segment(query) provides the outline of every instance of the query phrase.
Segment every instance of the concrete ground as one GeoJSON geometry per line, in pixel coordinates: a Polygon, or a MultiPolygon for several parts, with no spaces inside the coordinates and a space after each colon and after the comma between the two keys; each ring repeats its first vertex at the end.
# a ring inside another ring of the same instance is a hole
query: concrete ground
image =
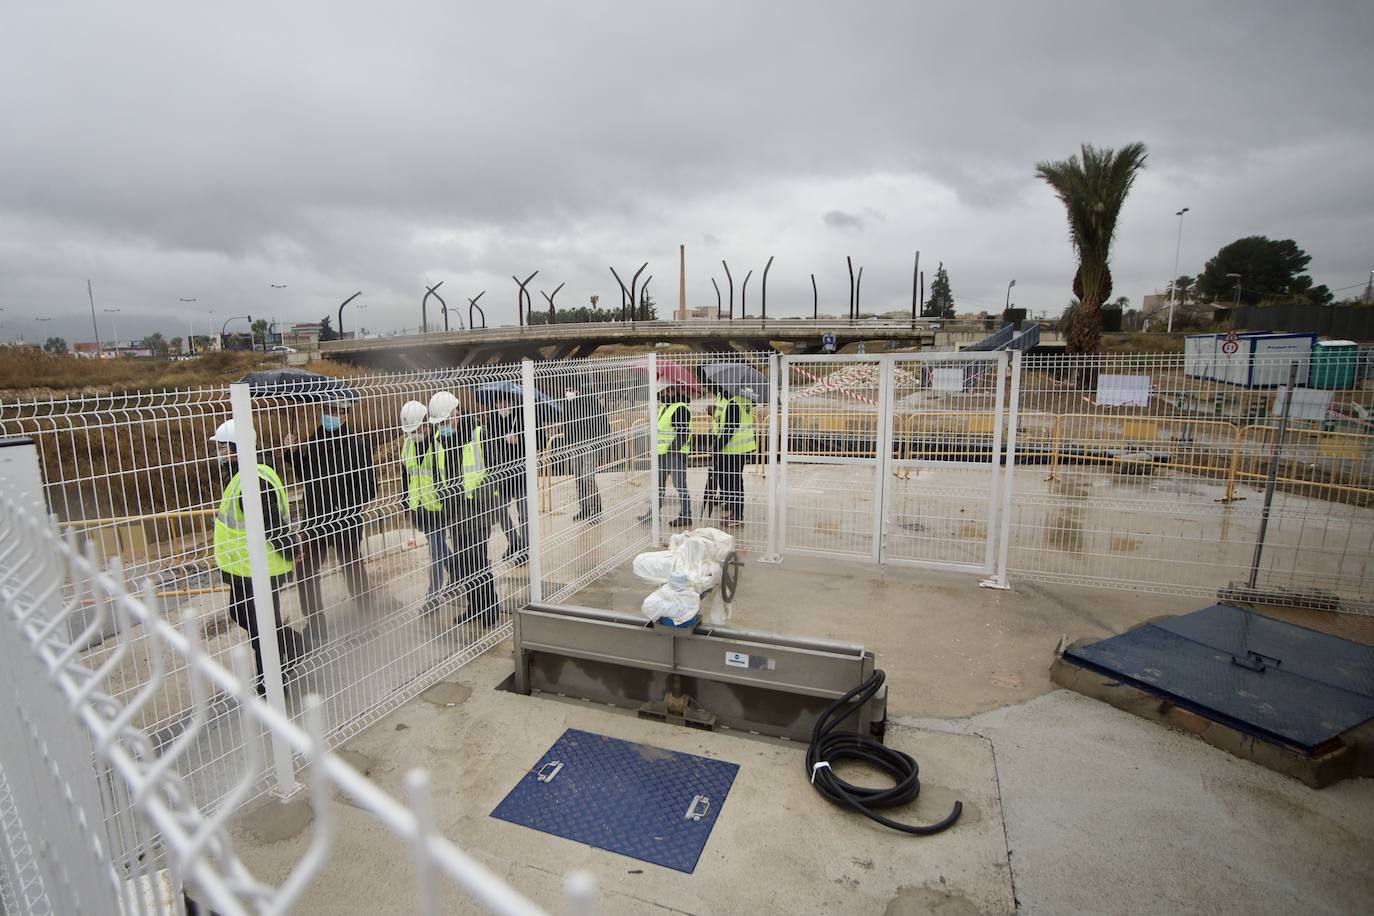
{"type": "MultiPolygon", "coordinates": [[[[498,646],[352,740],[345,748],[354,764],[399,798],[403,772],[420,765],[434,774],[435,820],[448,837],[543,907],[560,910],[560,877],[575,867],[589,869],[599,882],[599,911],[938,913],[1337,913],[1374,911],[1374,780],[1355,780],[1317,791],[1226,754],[1192,738],[1051,686],[1047,672],[1059,639],[1108,635],[1152,617],[1197,609],[1199,600],[1023,583],[1010,592],[978,589],[972,576],[788,557],[780,567],[750,561],[744,571],[732,625],[858,641],[876,650],[889,679],[890,743],[916,755],[925,790],[907,820],[936,820],[957,796],[968,806],[964,823],[931,839],[898,836],[824,803],[806,784],[802,747],[733,733],[706,733],[638,720],[621,712],[557,698],[516,696],[493,689],[510,670],[509,644],[498,646]],[[568,726],[739,763],[742,767],[695,874],[685,875],[491,819],[488,814],[568,726]]],[[[326,873],[314,883],[300,912],[406,912],[411,899],[407,850],[343,800],[338,801],[340,846],[326,873]]],[[[304,850],[311,836],[274,801],[236,824],[237,851],[262,878],[277,881],[304,850]]],[[[647,590],[622,570],[576,595],[579,604],[635,609],[647,590]]],[[[446,911],[471,909],[455,896],[446,911]]]]}
{"type": "MultiPolygon", "coordinates": [[[[350,742],[347,757],[389,793],[404,798],[402,778],[408,769],[422,765],[433,774],[433,816],[437,829],[521,892],[551,911],[562,909],[561,879],[570,869],[586,869],[596,878],[599,913],[896,912],[1005,913],[1013,908],[1013,900],[991,744],[979,737],[898,727],[889,732],[888,743],[916,755],[922,766],[923,792],[908,818],[929,823],[943,818],[957,798],[965,811],[956,827],[931,841],[900,838],[822,800],[809,789],[800,746],[732,733],[706,733],[637,719],[621,711],[553,698],[519,696],[493,688],[510,671],[508,654],[494,651],[350,742]],[[694,873],[688,875],[491,818],[490,812],[568,727],[738,763],[741,767],[694,873]]],[[[335,801],[340,843],[328,870],[316,882],[299,913],[406,913],[411,905],[408,850],[342,799],[335,801]]],[[[310,844],[310,830],[283,837],[304,825],[297,811],[270,800],[238,821],[234,838],[239,854],[257,875],[275,883],[310,844]]],[[[454,894],[444,912],[476,910],[454,894]]]]}

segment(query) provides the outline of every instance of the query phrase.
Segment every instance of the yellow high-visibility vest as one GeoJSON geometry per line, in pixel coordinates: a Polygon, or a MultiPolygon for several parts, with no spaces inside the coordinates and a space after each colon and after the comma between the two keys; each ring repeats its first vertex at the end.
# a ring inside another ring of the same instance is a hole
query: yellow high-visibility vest
{"type": "Polygon", "coordinates": [[[482,427],[478,425],[473,428],[472,438],[462,447],[462,480],[465,497],[470,500],[474,499],[487,474],[482,441],[482,427]]]}
{"type": "Polygon", "coordinates": [[[755,452],[757,448],[754,424],[754,404],[746,398],[737,396],[728,399],[718,395],[715,412],[712,418],[712,432],[718,436],[724,428],[726,413],[730,404],[739,404],[739,423],[722,450],[721,454],[745,454],[755,452]]]}
{"type": "MultiPolygon", "coordinates": [[[[667,453],[676,435],[673,423],[674,417],[678,409],[690,410],[687,404],[680,402],[675,402],[667,404],[661,404],[658,411],[657,432],[657,454],[662,455],[667,453]]],[[[677,448],[682,454],[690,454],[690,436],[677,448]]]]}
{"type": "MultiPolygon", "coordinates": [[[[244,578],[251,576],[246,525],[241,503],[241,483],[239,474],[235,473],[226,487],[214,523],[214,556],[217,567],[228,574],[244,578]]],[[[284,484],[272,468],[264,464],[258,464],[258,474],[261,482],[271,488],[277,501],[283,524],[289,523],[289,506],[284,484]]],[[[282,575],[294,568],[291,558],[276,551],[269,541],[267,545],[269,575],[282,575]]]]}
{"type": "Polygon", "coordinates": [[[407,506],[411,511],[420,510],[435,513],[440,512],[442,507],[438,492],[447,475],[445,451],[436,439],[431,442],[431,447],[421,460],[418,454],[418,444],[408,436],[402,454],[402,461],[407,473],[408,485],[407,506]]]}

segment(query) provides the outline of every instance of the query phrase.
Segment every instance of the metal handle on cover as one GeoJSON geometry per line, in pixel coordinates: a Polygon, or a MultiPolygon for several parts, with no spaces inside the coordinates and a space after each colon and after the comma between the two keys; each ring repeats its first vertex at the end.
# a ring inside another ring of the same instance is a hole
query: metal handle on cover
{"type": "Polygon", "coordinates": [[[700,795],[695,795],[683,818],[689,820],[699,821],[710,811],[710,801],[708,797],[700,795]],[[701,810],[696,810],[699,803],[702,805],[701,810]]]}
{"type": "Polygon", "coordinates": [[[563,765],[561,761],[549,761],[538,770],[536,775],[537,781],[545,783],[550,783],[562,769],[563,765]]]}

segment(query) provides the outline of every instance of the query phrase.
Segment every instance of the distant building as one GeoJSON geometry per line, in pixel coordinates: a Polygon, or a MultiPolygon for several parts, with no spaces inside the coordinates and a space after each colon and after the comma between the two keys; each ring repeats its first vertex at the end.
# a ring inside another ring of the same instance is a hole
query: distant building
{"type": "Polygon", "coordinates": [[[1148,317],[1163,311],[1167,310],[1169,297],[1167,293],[1154,293],[1145,295],[1142,300],[1141,311],[1142,315],[1148,317]]]}
{"type": "Polygon", "coordinates": [[[286,346],[298,349],[312,349],[316,348],[320,340],[321,325],[317,322],[309,322],[307,323],[295,323],[282,334],[282,343],[286,346]]]}
{"type": "Polygon", "coordinates": [[[97,358],[100,354],[100,346],[94,342],[75,342],[72,347],[72,351],[76,356],[84,358],[97,358]]]}
{"type": "Polygon", "coordinates": [[[687,320],[716,320],[717,316],[717,306],[713,304],[694,307],[688,310],[687,315],[687,320]]]}

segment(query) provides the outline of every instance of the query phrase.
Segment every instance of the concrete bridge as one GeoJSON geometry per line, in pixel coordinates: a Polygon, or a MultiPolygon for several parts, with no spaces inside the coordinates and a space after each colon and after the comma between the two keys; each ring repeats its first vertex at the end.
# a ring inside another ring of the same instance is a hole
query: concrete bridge
{"type": "Polygon", "coordinates": [[[539,360],[589,356],[602,347],[614,345],[647,348],[659,344],[676,344],[700,351],[776,349],[793,353],[820,353],[824,336],[833,333],[838,350],[862,342],[872,353],[895,349],[957,349],[983,338],[992,330],[983,322],[801,319],[576,323],[519,327],[514,326],[325,342],[321,344],[321,356],[360,366],[388,370],[407,370],[516,361],[523,358],[539,360]]]}

